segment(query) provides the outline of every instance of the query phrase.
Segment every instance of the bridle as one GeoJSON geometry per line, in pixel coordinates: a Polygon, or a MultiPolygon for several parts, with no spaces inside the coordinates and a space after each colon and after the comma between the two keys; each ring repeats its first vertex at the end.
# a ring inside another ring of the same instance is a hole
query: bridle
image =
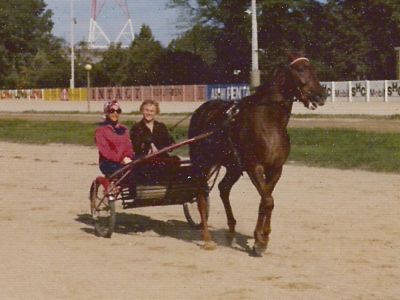
{"type": "Polygon", "coordinates": [[[293,61],[289,63],[289,66],[291,66],[298,62],[299,61],[304,60],[308,62],[309,62],[309,59],[305,57],[300,57],[293,60],[293,61]]]}
{"type": "MultiPolygon", "coordinates": [[[[290,68],[298,62],[301,61],[305,61],[309,62],[310,60],[308,58],[304,57],[299,57],[295,59],[289,63],[288,67],[290,68]]],[[[296,88],[300,96],[300,98],[305,99],[306,99],[306,98],[301,88],[299,87],[301,86],[296,86],[296,88]]]]}

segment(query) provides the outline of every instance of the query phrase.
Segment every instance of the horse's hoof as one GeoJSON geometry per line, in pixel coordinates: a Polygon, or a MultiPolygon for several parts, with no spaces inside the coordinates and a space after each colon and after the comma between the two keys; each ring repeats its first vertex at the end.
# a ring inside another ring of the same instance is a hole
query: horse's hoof
{"type": "Polygon", "coordinates": [[[204,243],[201,247],[202,249],[207,250],[215,250],[217,247],[218,246],[214,243],[216,242],[210,241],[206,242],[204,242],[204,243]]]}
{"type": "Polygon", "coordinates": [[[255,245],[254,245],[250,254],[250,256],[255,257],[262,257],[266,250],[266,247],[262,247],[255,245]]]}
{"type": "Polygon", "coordinates": [[[235,232],[227,232],[225,236],[226,238],[227,243],[229,246],[233,246],[237,244],[236,241],[236,236],[235,232]]]}

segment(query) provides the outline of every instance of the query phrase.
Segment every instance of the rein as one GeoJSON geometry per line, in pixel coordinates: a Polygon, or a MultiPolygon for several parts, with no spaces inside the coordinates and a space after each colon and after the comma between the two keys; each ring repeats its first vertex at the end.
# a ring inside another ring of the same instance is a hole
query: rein
{"type": "Polygon", "coordinates": [[[169,131],[173,131],[178,125],[188,118],[194,114],[192,113],[189,114],[183,118],[173,125],[174,126],[169,127],[169,131]]]}
{"type": "MultiPolygon", "coordinates": [[[[237,114],[239,111],[235,111],[237,108],[237,104],[239,103],[235,103],[224,113],[229,116],[228,118],[233,116],[237,114]]],[[[309,62],[310,60],[306,57],[298,57],[289,63],[289,67],[293,66],[295,64],[300,61],[305,61],[309,62]]],[[[190,113],[168,129],[172,131],[180,124],[185,120],[194,114],[190,113]]],[[[299,86],[296,87],[299,93],[301,98],[304,98],[304,94],[299,86]]],[[[263,102],[259,103],[256,103],[256,105],[266,105],[270,103],[268,102],[263,102]]],[[[293,102],[296,100],[292,99],[290,100],[293,102]]]]}

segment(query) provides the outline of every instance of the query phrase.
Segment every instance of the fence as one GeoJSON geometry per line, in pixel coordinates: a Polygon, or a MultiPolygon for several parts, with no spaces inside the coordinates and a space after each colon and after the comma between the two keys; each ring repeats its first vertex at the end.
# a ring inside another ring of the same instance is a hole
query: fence
{"type": "Polygon", "coordinates": [[[207,100],[213,100],[217,99],[228,100],[238,100],[246,96],[250,95],[250,89],[249,85],[245,84],[215,84],[213,85],[208,85],[207,88],[207,100]]]}
{"type": "MultiPolygon", "coordinates": [[[[327,90],[328,96],[327,101],[334,102],[400,102],[400,80],[385,80],[383,81],[351,81],[343,82],[321,82],[321,85],[327,90]]],[[[250,90],[249,85],[242,84],[236,85],[207,85],[207,100],[221,99],[224,100],[233,100],[240,99],[250,94],[250,90]]]]}
{"type": "MultiPolygon", "coordinates": [[[[207,97],[207,85],[177,85],[175,86],[144,86],[122,87],[102,87],[89,89],[89,100],[94,101],[105,101],[109,100],[130,101],[142,101],[148,99],[152,99],[160,102],[165,101],[185,101],[189,102],[206,101],[207,97]]],[[[34,100],[57,101],[88,101],[88,88],[64,89],[56,88],[54,89],[38,89],[4,90],[0,90],[0,100],[34,100]]]]}
{"type": "Polygon", "coordinates": [[[87,100],[87,89],[83,88],[69,89],[61,89],[58,88],[54,89],[31,89],[9,90],[0,90],[0,100],[35,100],[58,101],[80,101],[87,100]]]}
{"type": "Polygon", "coordinates": [[[174,86],[145,86],[123,87],[108,87],[94,88],[90,89],[90,100],[95,101],[115,100],[122,101],[143,101],[148,99],[152,99],[160,102],[167,101],[184,101],[189,102],[206,101],[206,85],[176,85],[174,86]]]}
{"type": "Polygon", "coordinates": [[[400,80],[385,80],[383,81],[362,81],[322,82],[321,85],[324,86],[328,93],[328,101],[335,102],[400,102],[400,80]]]}
{"type": "MultiPolygon", "coordinates": [[[[228,100],[233,100],[240,99],[250,94],[250,89],[248,84],[222,84],[220,85],[184,85],[162,86],[143,86],[121,87],[99,87],[89,89],[89,94],[86,88],[66,89],[38,89],[0,90],[0,100],[34,100],[57,101],[87,101],[89,96],[89,100],[94,101],[105,101],[109,100],[130,101],[142,101],[148,99],[152,99],[161,102],[175,101],[198,102],[217,99],[228,100]]],[[[321,85],[327,90],[328,96],[328,101],[333,102],[400,102],[400,80],[386,80],[382,81],[355,81],[321,82],[321,85]]]]}
{"type": "Polygon", "coordinates": [[[43,96],[44,90],[42,89],[32,89],[30,90],[0,90],[0,99],[3,100],[16,100],[20,99],[25,100],[43,100],[43,96]]]}

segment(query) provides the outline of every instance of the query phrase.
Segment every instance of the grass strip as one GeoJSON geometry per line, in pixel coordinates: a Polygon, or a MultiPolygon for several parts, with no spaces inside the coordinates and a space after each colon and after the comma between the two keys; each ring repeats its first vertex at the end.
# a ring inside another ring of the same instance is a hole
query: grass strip
{"type": "Polygon", "coordinates": [[[376,120],[400,120],[400,114],[386,115],[377,115],[355,114],[292,114],[292,118],[303,119],[355,119],[376,120]]]}
{"type": "MultiPolygon", "coordinates": [[[[316,114],[292,114],[292,118],[305,119],[362,119],[385,120],[400,120],[400,114],[386,115],[377,115],[355,114],[316,114]]],[[[101,115],[101,112],[89,112],[91,113],[76,111],[40,111],[28,110],[17,114],[33,114],[66,115],[70,114],[75,115],[101,115]]],[[[182,116],[182,117],[193,114],[190,112],[180,112],[178,113],[161,113],[160,116],[182,116]]],[[[136,116],[137,115],[141,116],[141,112],[137,111],[133,111],[129,112],[124,112],[124,114],[136,116]]]]}
{"type": "MultiPolygon", "coordinates": [[[[359,169],[384,172],[400,173],[400,135],[395,133],[378,133],[364,132],[347,129],[317,129],[293,128],[289,130],[292,148],[289,160],[307,165],[348,169],[359,169]]],[[[75,144],[89,146],[94,146],[94,132],[97,124],[66,121],[39,121],[17,120],[0,120],[0,140],[13,142],[41,144],[54,143],[75,144]]],[[[187,133],[187,127],[178,127],[171,133],[177,141],[186,139],[187,133]]],[[[177,155],[188,155],[187,146],[177,150],[177,155]]],[[[133,122],[127,122],[129,129],[133,122]]]]}
{"type": "Polygon", "coordinates": [[[289,159],[294,161],[301,162],[307,165],[348,169],[360,169],[372,171],[400,173],[400,135],[395,133],[378,133],[364,132],[347,129],[311,129],[297,128],[289,130],[291,138],[292,149],[289,159]]]}

